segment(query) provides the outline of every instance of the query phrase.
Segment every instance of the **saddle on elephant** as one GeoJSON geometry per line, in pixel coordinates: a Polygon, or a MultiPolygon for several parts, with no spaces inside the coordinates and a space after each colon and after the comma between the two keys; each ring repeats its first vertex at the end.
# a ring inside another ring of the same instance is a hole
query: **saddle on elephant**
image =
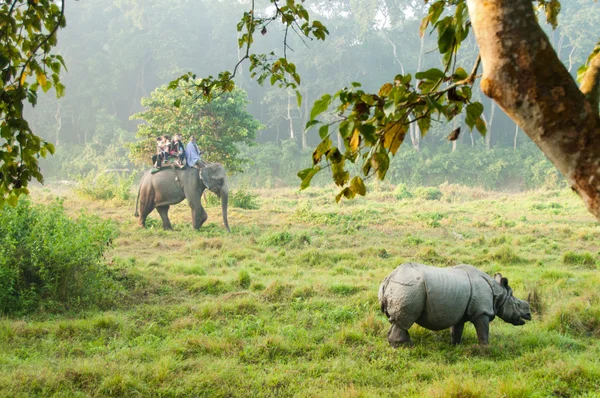
{"type": "Polygon", "coordinates": [[[177,169],[182,169],[187,168],[186,159],[180,160],[178,156],[173,156],[169,155],[168,157],[159,164],[154,164],[151,170],[151,174],[155,174],[159,172],[164,170],[177,169]]]}

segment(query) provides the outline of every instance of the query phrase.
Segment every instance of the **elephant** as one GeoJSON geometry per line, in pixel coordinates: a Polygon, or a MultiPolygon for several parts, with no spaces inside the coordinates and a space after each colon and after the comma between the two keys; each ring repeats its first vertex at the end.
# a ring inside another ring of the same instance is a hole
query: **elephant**
{"type": "Polygon", "coordinates": [[[139,217],[140,226],[145,227],[146,217],[156,208],[161,218],[164,230],[171,230],[172,226],[168,217],[169,206],[179,203],[186,199],[192,211],[192,224],[197,231],[209,217],[201,204],[201,197],[206,189],[215,193],[221,199],[224,227],[230,232],[227,216],[229,189],[226,178],[225,168],[219,163],[210,163],[200,170],[194,167],[164,169],[154,174],[149,170],[144,175],[141,180],[136,201],[135,217],[139,217]]]}

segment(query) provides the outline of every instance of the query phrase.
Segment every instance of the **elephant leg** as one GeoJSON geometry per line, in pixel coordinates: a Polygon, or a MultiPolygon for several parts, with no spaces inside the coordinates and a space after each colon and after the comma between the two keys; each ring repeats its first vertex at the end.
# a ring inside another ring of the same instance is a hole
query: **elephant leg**
{"type": "Polygon", "coordinates": [[[192,213],[193,225],[194,229],[198,230],[204,223],[208,219],[208,215],[204,209],[200,204],[199,207],[192,207],[192,213]]]}
{"type": "Polygon", "coordinates": [[[461,322],[451,327],[451,344],[460,344],[461,342],[463,332],[465,323],[461,322]]]}
{"type": "Polygon", "coordinates": [[[168,213],[169,207],[168,205],[164,206],[160,206],[156,208],[162,220],[164,230],[172,230],[172,226],[168,217],[168,213]]]}
{"type": "Polygon", "coordinates": [[[405,346],[412,346],[413,344],[410,338],[408,331],[399,327],[398,325],[392,324],[387,336],[388,341],[393,348],[397,348],[402,345],[405,346]]]}
{"type": "Polygon", "coordinates": [[[489,329],[489,317],[486,315],[482,315],[474,320],[473,323],[475,327],[479,343],[479,344],[484,345],[488,345],[489,329]]]}
{"type": "Polygon", "coordinates": [[[155,207],[154,206],[153,201],[146,201],[148,202],[141,203],[139,217],[139,223],[140,227],[145,227],[145,225],[148,215],[153,211],[155,207]]]}

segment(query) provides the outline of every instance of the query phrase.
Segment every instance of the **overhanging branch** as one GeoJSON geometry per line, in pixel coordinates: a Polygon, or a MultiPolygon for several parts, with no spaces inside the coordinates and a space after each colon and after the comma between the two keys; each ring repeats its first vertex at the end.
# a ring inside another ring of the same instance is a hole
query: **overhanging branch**
{"type": "Polygon", "coordinates": [[[598,111],[600,98],[600,51],[590,61],[587,71],[584,76],[581,84],[580,89],[592,106],[592,109],[598,111]]]}

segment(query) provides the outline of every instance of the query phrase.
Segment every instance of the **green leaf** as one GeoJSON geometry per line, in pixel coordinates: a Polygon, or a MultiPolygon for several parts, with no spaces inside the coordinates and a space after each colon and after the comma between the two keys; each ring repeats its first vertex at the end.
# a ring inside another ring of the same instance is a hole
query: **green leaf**
{"type": "Polygon", "coordinates": [[[310,113],[310,119],[312,120],[316,118],[316,116],[317,116],[327,110],[331,102],[331,95],[327,94],[326,94],[321,97],[321,99],[316,100],[310,113]]]}
{"type": "Polygon", "coordinates": [[[11,193],[6,200],[6,201],[10,206],[14,207],[17,205],[18,201],[18,197],[15,193],[11,193]]]}
{"type": "Polygon", "coordinates": [[[322,156],[331,148],[332,142],[329,138],[326,138],[319,144],[313,153],[313,163],[314,165],[318,164],[321,160],[322,156]]]}
{"type": "Polygon", "coordinates": [[[301,93],[297,90],[295,90],[295,92],[297,100],[297,104],[298,108],[300,108],[302,104],[302,97],[301,93]]]}
{"type": "Polygon", "coordinates": [[[467,78],[468,77],[468,73],[461,67],[458,67],[452,76],[452,80],[456,82],[457,81],[463,80],[467,78]]]}
{"type": "Polygon", "coordinates": [[[362,124],[359,129],[360,132],[368,144],[371,145],[375,144],[377,141],[376,128],[374,125],[368,124],[362,124]]]}
{"type": "Polygon", "coordinates": [[[478,102],[474,102],[467,105],[466,110],[466,115],[465,122],[471,131],[476,122],[483,112],[484,108],[482,104],[478,102]]]}
{"type": "Polygon", "coordinates": [[[480,117],[478,117],[475,122],[475,126],[482,136],[485,136],[487,132],[487,127],[485,121],[480,117]]]}
{"type": "Polygon", "coordinates": [[[431,121],[429,115],[424,117],[417,120],[417,123],[421,132],[421,136],[424,137],[427,133],[430,127],[431,121]]]}
{"type": "Polygon", "coordinates": [[[320,121],[315,119],[316,120],[310,120],[306,123],[305,130],[306,131],[307,131],[312,127],[320,123],[320,121]]]}
{"type": "Polygon", "coordinates": [[[314,167],[308,168],[301,171],[297,174],[300,179],[302,180],[301,185],[301,190],[308,188],[312,179],[317,172],[321,170],[320,166],[316,166],[314,167]]]}
{"type": "Polygon", "coordinates": [[[366,194],[366,187],[361,177],[357,176],[356,176],[351,180],[350,187],[355,194],[360,194],[358,195],[365,196],[366,194]]]}
{"type": "Polygon", "coordinates": [[[385,116],[388,117],[395,111],[396,107],[396,105],[394,101],[392,100],[386,102],[383,109],[384,113],[385,116]]]}
{"type": "Polygon", "coordinates": [[[448,53],[452,48],[455,38],[455,28],[452,21],[452,17],[447,17],[438,23],[438,48],[440,53],[443,54],[448,53]]]}
{"type": "Polygon", "coordinates": [[[329,134],[329,125],[324,125],[319,128],[319,135],[322,140],[328,136],[329,134]]]}
{"type": "Polygon", "coordinates": [[[342,197],[346,197],[348,199],[352,199],[355,195],[355,194],[349,187],[345,187],[336,197],[336,202],[339,203],[342,197]]]}
{"type": "Polygon", "coordinates": [[[436,68],[431,68],[431,69],[421,72],[416,73],[415,77],[418,79],[425,80],[435,81],[446,78],[444,72],[436,68]]]}
{"type": "Polygon", "coordinates": [[[377,176],[380,180],[384,179],[386,174],[389,167],[389,155],[385,152],[377,152],[371,159],[371,165],[377,174],[377,176]]]}

